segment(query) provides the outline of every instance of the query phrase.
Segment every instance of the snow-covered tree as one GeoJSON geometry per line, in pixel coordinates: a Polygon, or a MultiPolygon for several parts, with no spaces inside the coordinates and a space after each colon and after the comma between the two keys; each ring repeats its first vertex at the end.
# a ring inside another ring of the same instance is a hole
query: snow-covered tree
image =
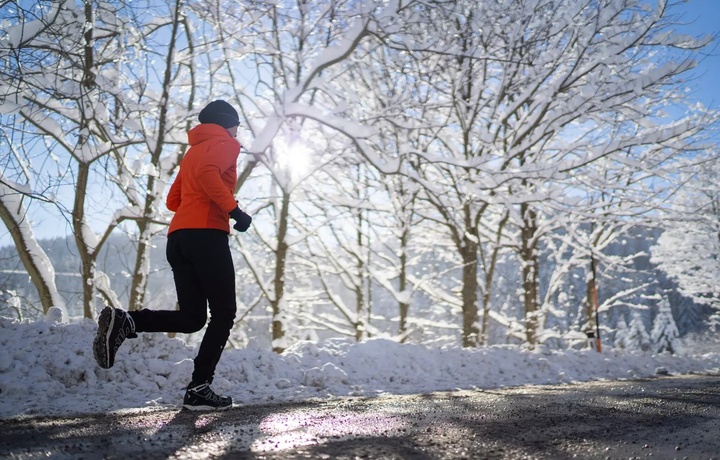
{"type": "Polygon", "coordinates": [[[164,196],[171,177],[176,171],[182,157],[187,148],[185,134],[195,123],[194,117],[198,104],[199,90],[201,80],[196,73],[197,62],[207,44],[197,45],[184,11],[185,1],[177,0],[164,5],[156,5],[150,11],[159,19],[145,23],[137,21],[126,23],[124,34],[134,36],[131,51],[125,58],[125,72],[133,76],[122,84],[127,88],[125,105],[138,125],[144,142],[129,155],[116,155],[117,174],[113,179],[136,211],[133,220],[136,226],[129,231],[137,233],[135,239],[137,243],[131,283],[128,308],[132,310],[143,309],[147,295],[150,272],[150,253],[153,237],[165,228],[164,196]],[[153,66],[153,72],[148,72],[148,63],[154,60],[162,64],[153,66]]]}
{"type": "Polygon", "coordinates": [[[653,321],[653,326],[650,335],[651,342],[656,353],[668,352],[672,354],[678,353],[680,344],[679,337],[679,333],[675,323],[670,304],[667,298],[663,297],[658,304],[658,311],[653,321]]]}
{"type": "MultiPolygon", "coordinates": [[[[24,136],[33,137],[35,141],[28,144],[14,144],[18,139],[14,136],[11,141],[26,160],[36,155],[37,142],[44,143],[58,169],[62,169],[64,177],[70,177],[73,197],[70,204],[60,209],[70,209],[68,216],[80,255],[83,284],[83,312],[86,317],[93,317],[92,305],[94,292],[98,292],[110,303],[116,297],[108,288],[105,276],[96,269],[96,259],[102,246],[112,231],[128,215],[119,213],[99,236],[89,223],[91,213],[107,213],[108,197],[94,196],[89,192],[95,181],[112,172],[106,161],[113,154],[125,151],[136,142],[125,123],[128,115],[123,109],[122,90],[118,82],[124,57],[122,6],[88,0],[81,3],[66,1],[43,5],[28,14],[17,16],[3,42],[3,64],[7,71],[3,73],[2,89],[4,98],[3,111],[12,115],[24,136]],[[64,167],[61,162],[69,159],[64,167]]],[[[35,190],[37,177],[33,177],[29,187],[35,190]]],[[[40,177],[52,172],[52,167],[41,173],[40,177]]]]}
{"type": "Polygon", "coordinates": [[[570,206],[578,205],[577,193],[567,194],[565,184],[574,184],[576,191],[610,185],[617,177],[593,173],[594,164],[608,160],[618,167],[626,195],[650,197],[649,178],[677,158],[678,152],[694,148],[695,136],[711,121],[705,111],[688,106],[682,118],[661,116],[664,106],[685,103],[675,86],[694,65],[692,54],[710,39],[697,40],[668,31],[673,19],[665,1],[654,6],[638,0],[588,2],[527,0],[509,3],[479,2],[456,2],[446,5],[448,15],[433,13],[439,28],[453,33],[429,34],[431,44],[398,40],[397,46],[442,62],[442,66],[431,64],[434,73],[420,76],[437,95],[435,117],[428,119],[425,148],[409,152],[417,161],[416,179],[426,188],[461,256],[465,272],[463,278],[464,341],[467,346],[475,342],[477,314],[477,253],[481,245],[479,223],[500,222],[498,206],[510,212],[509,226],[520,262],[526,340],[532,345],[537,339],[540,299],[538,242],[551,230],[540,225],[548,201],[558,201],[570,206]],[[653,164],[656,171],[647,172],[646,164],[653,164]]]}
{"type": "MultiPolygon", "coordinates": [[[[0,171],[0,218],[8,229],[12,237],[20,258],[30,278],[37,290],[44,313],[48,312],[52,306],[64,309],[65,303],[56,286],[54,268],[47,255],[35,238],[28,218],[26,205],[22,201],[30,200],[29,195],[33,194],[22,185],[14,183],[8,179],[0,171]]],[[[16,300],[12,305],[19,310],[19,304],[16,300]]],[[[13,294],[12,299],[18,299],[13,294]]]]}
{"type": "MultiPolygon", "coordinates": [[[[716,160],[712,160],[704,167],[690,174],[685,174],[680,178],[685,184],[674,199],[671,208],[667,210],[667,227],[652,250],[652,261],[671,278],[677,281],[679,292],[699,304],[708,306],[716,311],[720,311],[720,235],[720,189],[718,185],[720,177],[720,163],[716,160]]],[[[712,319],[714,324],[720,324],[720,315],[716,313],[712,319]]]]}
{"type": "MultiPolygon", "coordinates": [[[[299,174],[291,169],[299,164],[293,157],[302,151],[321,156],[322,151],[302,145],[308,134],[326,136],[340,134],[344,141],[362,149],[370,132],[360,121],[344,117],[344,108],[356,102],[346,88],[336,82],[345,72],[345,63],[355,52],[360,42],[388,27],[397,28],[388,21],[400,6],[396,2],[380,5],[339,1],[315,3],[308,2],[232,3],[218,9],[216,2],[192,1],[193,11],[212,26],[217,39],[219,54],[209,54],[209,65],[235,82],[235,99],[247,124],[252,141],[247,143],[247,151],[255,157],[247,165],[240,177],[243,183],[257,165],[262,165],[268,173],[259,173],[272,182],[262,188],[264,196],[254,193],[253,209],[258,221],[274,222],[273,232],[257,236],[268,252],[258,259],[259,254],[243,250],[249,266],[258,268],[256,278],[262,287],[273,316],[272,326],[273,348],[280,353],[287,345],[286,332],[291,325],[291,312],[285,310],[292,302],[288,297],[289,265],[293,244],[302,240],[294,236],[304,231],[293,226],[294,214],[299,208],[293,201],[301,192],[297,189],[315,169],[299,174]],[[232,58],[237,50],[249,50],[246,62],[235,63],[232,58]],[[252,19],[241,35],[237,33],[237,24],[248,18],[252,19]]],[[[375,158],[373,152],[365,150],[365,156],[375,158]]],[[[314,164],[323,164],[325,159],[317,158],[314,164]]],[[[383,162],[378,158],[373,164],[380,166],[383,162]]]]}
{"type": "MultiPolygon", "coordinates": [[[[379,315],[377,299],[390,297],[400,324],[391,334],[403,340],[411,336],[411,327],[450,330],[467,347],[502,339],[532,344],[563,337],[564,329],[584,330],[592,318],[591,261],[596,262],[601,314],[607,317],[645,306],[640,300],[653,283],[632,266],[645,256],[638,251],[617,256],[613,249],[635,223],[666,203],[673,186],[692,186],[701,146],[695,141],[716,115],[687,103],[684,78],[694,65],[693,56],[709,42],[673,34],[673,4],[640,0],[518,0],[510,2],[330,1],[237,2],[188,0],[165,3],[40,1],[33,13],[16,2],[18,17],[0,12],[0,88],[3,137],[12,148],[2,158],[3,184],[22,196],[22,207],[0,209],[6,226],[20,229],[30,204],[62,210],[71,223],[80,254],[87,316],[93,295],[100,290],[107,303],[119,302],[95,263],[111,232],[121,229],[132,234],[138,251],[128,256],[131,309],[147,303],[150,240],[164,224],[162,196],[186,146],[184,134],[204,100],[223,97],[239,108],[242,120],[238,201],[256,219],[252,230],[237,239],[243,284],[254,284],[241,292],[241,320],[256,308],[267,308],[275,351],[320,331],[362,338],[397,320],[379,315]]],[[[698,287],[668,270],[685,291],[710,304],[715,300],[711,275],[698,287]]],[[[704,218],[687,218],[699,210],[685,205],[681,218],[710,240],[716,227],[699,228],[704,218]]],[[[693,237],[700,249],[707,240],[693,237]]],[[[33,247],[19,241],[19,251],[33,247]]],[[[41,267],[41,256],[29,261],[41,267]]]]}
{"type": "Polygon", "coordinates": [[[652,343],[651,345],[650,337],[648,333],[643,320],[641,316],[638,312],[634,312],[624,344],[624,348],[631,350],[639,350],[646,351],[650,350],[652,343]]]}
{"type": "MultiPolygon", "coordinates": [[[[410,320],[411,302],[416,292],[428,286],[426,278],[417,274],[420,258],[432,252],[439,252],[436,235],[443,239],[443,234],[432,221],[423,226],[426,213],[422,209],[421,188],[404,174],[381,174],[377,169],[365,167],[366,199],[351,207],[361,206],[366,217],[367,229],[370,244],[365,250],[373,262],[367,265],[368,288],[379,284],[398,306],[398,320],[397,337],[404,342],[411,333],[410,320]]],[[[349,68],[343,86],[353,88],[357,98],[364,97],[365,104],[348,106],[348,114],[357,119],[366,120],[376,133],[366,147],[375,151],[378,156],[401,160],[408,149],[420,148],[422,142],[413,131],[412,126],[425,117],[425,112],[433,110],[432,105],[420,103],[414,96],[421,87],[416,76],[425,64],[417,61],[408,61],[404,53],[388,47],[379,47],[373,42],[366,42],[360,45],[362,51],[349,68]]],[[[399,166],[406,172],[412,168],[405,162],[399,166]]]]}
{"type": "Polygon", "coordinates": [[[614,340],[613,344],[615,348],[625,348],[628,343],[628,338],[629,332],[627,323],[623,315],[618,321],[616,325],[614,340]]]}
{"type": "MultiPolygon", "coordinates": [[[[74,173],[58,175],[70,183],[54,184],[54,188],[70,185],[75,194],[71,203],[57,203],[71,223],[80,255],[83,279],[84,315],[91,317],[93,292],[99,292],[106,302],[120,306],[104,274],[97,269],[96,259],[111,233],[127,222],[124,230],[136,235],[132,266],[127,269],[131,277],[128,309],[144,307],[150,268],[149,256],[152,237],[164,228],[163,199],[166,183],[177,167],[185,142],[184,133],[190,126],[194,99],[199,83],[193,75],[194,58],[192,38],[181,1],[161,5],[85,1],[80,4],[73,2],[56,2],[50,7],[38,6],[32,14],[44,14],[33,21],[21,16],[13,27],[29,30],[35,22],[42,25],[34,39],[23,38],[14,53],[9,53],[5,64],[14,64],[16,58],[24,64],[8,66],[18,73],[12,84],[5,85],[9,109],[30,138],[44,140],[55,162],[69,160],[66,168],[74,173]],[[32,56],[42,56],[42,61],[35,63],[32,56]],[[164,70],[157,67],[156,62],[163,62],[164,70]],[[22,107],[16,106],[19,101],[25,101],[22,107]]],[[[29,148],[15,136],[13,140],[25,156],[33,156],[35,147],[29,148]]],[[[33,176],[34,187],[54,171],[43,172],[33,176]]]]}

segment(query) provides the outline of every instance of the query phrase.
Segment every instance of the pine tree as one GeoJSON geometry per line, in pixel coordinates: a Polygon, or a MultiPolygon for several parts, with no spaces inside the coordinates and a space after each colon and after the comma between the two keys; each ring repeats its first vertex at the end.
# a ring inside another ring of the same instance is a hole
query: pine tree
{"type": "Polygon", "coordinates": [[[664,296],[659,305],[658,313],[653,322],[653,327],[651,333],[651,340],[656,353],[668,352],[675,355],[679,350],[679,333],[673,317],[669,301],[664,296]]]}
{"type": "Polygon", "coordinates": [[[634,312],[630,325],[630,329],[624,344],[625,344],[624,348],[632,350],[635,349],[646,351],[650,349],[651,341],[641,316],[638,312],[634,312]]]}
{"type": "Polygon", "coordinates": [[[624,316],[621,316],[617,324],[617,328],[615,333],[614,342],[614,348],[625,348],[628,340],[629,334],[628,326],[624,316]]]}

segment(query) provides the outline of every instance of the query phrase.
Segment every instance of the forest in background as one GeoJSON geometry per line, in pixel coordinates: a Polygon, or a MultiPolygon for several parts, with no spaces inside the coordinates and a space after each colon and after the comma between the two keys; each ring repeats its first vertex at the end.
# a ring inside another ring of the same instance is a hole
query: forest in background
{"type": "Polygon", "coordinates": [[[718,277],[717,113],[691,99],[692,70],[718,37],[692,37],[672,32],[682,21],[676,2],[635,0],[392,1],[244,2],[197,0],[114,2],[108,1],[4,2],[0,22],[0,217],[15,243],[10,265],[26,273],[37,293],[30,304],[5,290],[6,304],[29,317],[57,305],[93,319],[103,304],[135,309],[174,302],[172,289],[152,291],[153,275],[168,287],[169,272],[155,269],[154,248],[170,217],[163,198],[186,149],[186,133],[207,101],[225,98],[241,112],[238,201],[255,219],[250,233],[230,236],[237,259],[239,313],[264,318],[268,345],[279,353],[296,340],[342,335],[360,340],[383,334],[405,341],[473,346],[507,343],[563,347],[582,340],[600,314],[601,335],[627,329],[640,347],[650,347],[638,325],[675,313],[683,328],[714,328],[720,298],[715,281],[718,277]],[[77,259],[58,258],[35,237],[29,211],[60,215],[72,230],[72,238],[59,240],[77,259]],[[66,298],[64,269],[77,274],[79,293],[66,298]],[[119,234],[129,242],[118,252],[111,249],[119,234]]]}
{"type": "MultiPolygon", "coordinates": [[[[609,249],[611,255],[625,257],[635,255],[631,280],[644,288],[600,315],[601,337],[607,345],[615,346],[617,332],[628,326],[637,316],[642,324],[635,326],[646,332],[651,331],[663,297],[668,299],[679,337],[707,332],[712,309],[694,302],[678,293],[677,285],[652,263],[649,256],[651,247],[656,244],[659,232],[648,228],[635,228],[627,241],[609,249]]],[[[0,315],[25,320],[34,320],[43,316],[36,289],[24,271],[14,246],[0,247],[0,315]]],[[[436,307],[431,297],[418,290],[410,301],[412,309],[411,329],[403,339],[408,342],[437,346],[458,344],[462,330],[456,320],[457,312],[436,307]]],[[[59,239],[41,240],[40,244],[58,271],[56,278],[57,287],[64,300],[72,321],[82,318],[82,293],[79,258],[71,239],[59,239]]],[[[127,256],[134,253],[136,244],[129,236],[118,234],[110,238],[99,259],[99,268],[108,275],[111,285],[124,305],[129,299],[132,261],[127,256]]],[[[176,301],[171,270],[164,257],[165,236],[161,235],[153,241],[146,308],[171,309],[176,301]]],[[[584,284],[580,272],[568,282],[564,292],[575,292],[576,310],[568,309],[568,317],[560,319],[557,324],[558,338],[547,341],[547,346],[554,348],[585,347],[586,342],[581,330],[584,319],[582,292],[584,284]]],[[[373,299],[368,323],[374,337],[399,339],[399,312],[392,296],[382,285],[373,282],[368,296],[373,299]]],[[[263,346],[270,346],[268,331],[273,316],[267,308],[258,308],[253,311],[239,311],[238,316],[243,319],[236,323],[232,336],[232,346],[243,347],[252,341],[263,346]]],[[[316,321],[305,321],[297,331],[297,340],[318,340],[341,335],[324,327],[322,317],[329,312],[319,308],[316,321]]],[[[489,344],[521,344],[522,340],[513,336],[507,322],[491,323],[489,344]]],[[[609,276],[599,290],[600,304],[633,286],[609,276]]],[[[238,291],[244,298],[253,298],[257,289],[251,280],[238,278],[238,291]]],[[[513,300],[513,292],[498,290],[492,303],[508,306],[517,305],[513,300]]],[[[511,279],[519,273],[515,265],[498,269],[511,279]]],[[[632,348],[642,348],[642,341],[626,344],[632,348]]],[[[554,268],[544,259],[542,265],[552,272],[554,268]]],[[[516,285],[518,280],[509,279],[504,282],[510,286],[516,285]]],[[[506,311],[510,315],[518,316],[520,312],[506,311]]],[[[450,267],[438,267],[442,271],[449,271],[450,267]]],[[[197,340],[201,333],[188,340],[197,340]]]]}

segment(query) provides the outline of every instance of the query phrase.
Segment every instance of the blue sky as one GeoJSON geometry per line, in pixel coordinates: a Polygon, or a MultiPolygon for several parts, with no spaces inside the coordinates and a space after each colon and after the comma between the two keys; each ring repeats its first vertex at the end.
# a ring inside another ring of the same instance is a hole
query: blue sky
{"type": "MultiPolygon", "coordinates": [[[[720,0],[689,0],[685,3],[678,5],[677,12],[682,14],[682,21],[690,23],[682,29],[682,31],[693,35],[714,34],[720,35],[720,0]]],[[[697,91],[696,98],[711,108],[720,109],[720,71],[720,44],[714,43],[710,51],[711,55],[705,58],[693,72],[697,76],[697,80],[691,82],[691,87],[697,91]]]]}

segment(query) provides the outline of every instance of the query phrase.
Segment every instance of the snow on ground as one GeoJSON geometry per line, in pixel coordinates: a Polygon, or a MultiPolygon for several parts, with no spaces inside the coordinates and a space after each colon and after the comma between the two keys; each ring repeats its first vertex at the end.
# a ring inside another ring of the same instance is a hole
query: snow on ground
{"type": "MultiPolygon", "coordinates": [[[[316,343],[299,343],[280,356],[265,349],[227,350],[222,357],[212,386],[218,393],[232,396],[236,405],[245,405],[349,396],[372,396],[384,394],[406,394],[459,389],[483,389],[530,384],[549,384],[650,377],[658,374],[717,373],[720,366],[720,353],[675,356],[613,350],[598,353],[592,350],[573,351],[523,350],[517,347],[492,347],[477,349],[431,348],[379,339],[358,343],[344,338],[316,343]]],[[[49,315],[47,319],[31,323],[0,318],[0,419],[24,415],[66,415],[82,413],[98,413],[131,408],[179,408],[192,370],[195,350],[180,339],[170,339],[164,334],[140,334],[139,338],[125,342],[118,353],[114,367],[107,370],[99,368],[94,361],[91,346],[97,325],[89,319],[79,323],[63,323],[49,315]]]]}

